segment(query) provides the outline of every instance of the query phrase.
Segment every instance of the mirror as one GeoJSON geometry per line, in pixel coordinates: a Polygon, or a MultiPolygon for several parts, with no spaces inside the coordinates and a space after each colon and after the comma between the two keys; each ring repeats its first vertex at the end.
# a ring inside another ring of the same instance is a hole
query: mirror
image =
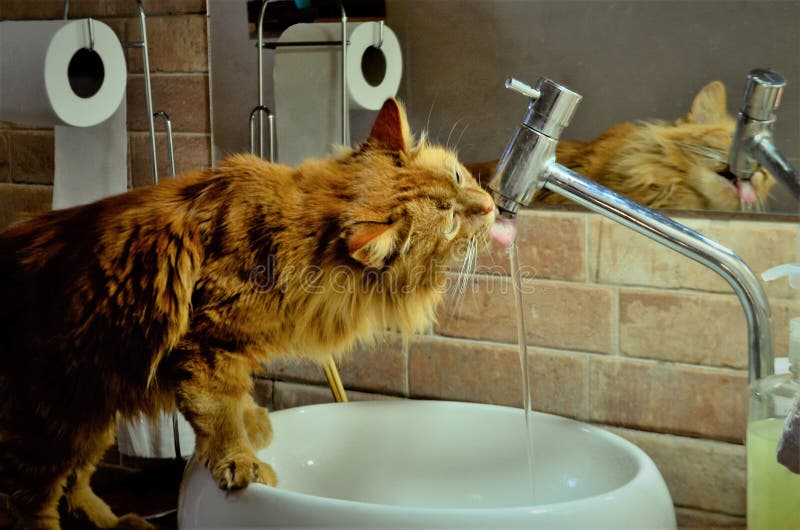
{"type": "MultiPolygon", "coordinates": [[[[727,89],[727,111],[735,116],[741,104],[746,74],[755,67],[771,68],[787,79],[774,130],[778,148],[794,165],[800,165],[800,37],[800,1],[680,1],[658,2],[625,1],[487,0],[385,0],[385,20],[398,36],[403,52],[403,77],[398,95],[406,104],[412,131],[428,130],[430,138],[455,147],[466,164],[499,159],[512,131],[524,115],[526,102],[503,87],[504,80],[511,75],[531,84],[544,75],[584,95],[575,117],[561,139],[590,141],[618,123],[657,119],[671,122],[685,116],[698,92],[711,81],[720,80],[727,89]]],[[[212,140],[215,161],[227,153],[249,149],[248,115],[257,102],[256,48],[248,22],[246,0],[209,0],[212,101],[212,140]]],[[[798,205],[782,184],[776,183],[764,205],[769,214],[798,214],[798,205]]],[[[368,111],[351,112],[351,136],[354,142],[365,137],[375,113],[368,111]]],[[[272,53],[264,53],[265,103],[272,108],[272,53]]],[[[275,109],[278,128],[281,122],[280,109],[275,109]]]]}

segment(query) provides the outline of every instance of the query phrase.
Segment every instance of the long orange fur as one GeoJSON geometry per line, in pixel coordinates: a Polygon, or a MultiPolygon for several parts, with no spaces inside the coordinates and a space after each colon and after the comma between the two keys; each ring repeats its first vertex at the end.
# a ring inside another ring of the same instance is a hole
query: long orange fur
{"type": "Polygon", "coordinates": [[[407,336],[429,327],[444,292],[446,266],[476,237],[484,237],[494,218],[494,204],[450,151],[411,138],[404,110],[394,99],[386,101],[367,140],[360,147],[326,159],[308,161],[296,168],[272,164],[247,155],[233,156],[217,167],[83,206],[41,214],[0,234],[0,378],[0,491],[7,497],[16,528],[60,529],[59,500],[65,496],[67,510],[102,528],[150,528],[135,514],[119,518],[90,490],[89,481],[98,460],[113,439],[115,420],[143,412],[154,413],[177,405],[196,432],[196,456],[206,465],[221,489],[239,489],[253,482],[276,484],[275,471],[257,459],[254,451],[269,444],[272,434],[266,410],[257,406],[251,396],[251,374],[273,355],[304,355],[325,359],[390,328],[407,336]]]}

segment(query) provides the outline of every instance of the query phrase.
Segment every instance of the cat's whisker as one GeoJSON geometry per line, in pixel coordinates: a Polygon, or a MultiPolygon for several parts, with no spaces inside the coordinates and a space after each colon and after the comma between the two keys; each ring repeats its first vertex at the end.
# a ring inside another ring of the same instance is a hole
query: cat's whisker
{"type": "Polygon", "coordinates": [[[470,275],[474,274],[477,261],[477,238],[474,236],[470,238],[468,248],[468,258],[469,262],[468,273],[470,275]]]}
{"type": "Polygon", "coordinates": [[[463,118],[459,118],[453,125],[450,130],[447,137],[445,144],[448,149],[452,149],[452,146],[450,142],[452,135],[456,128],[459,124],[463,118]]]}
{"type": "Polygon", "coordinates": [[[436,96],[434,96],[434,98],[430,106],[429,111],[427,115],[426,122],[425,126],[423,130],[428,131],[430,127],[430,122],[434,106],[436,102],[436,96]]]}
{"type": "Polygon", "coordinates": [[[459,295],[463,295],[465,290],[465,279],[468,266],[468,247],[467,247],[461,266],[458,276],[457,291],[459,295]]]}
{"type": "Polygon", "coordinates": [[[463,128],[460,134],[453,147],[454,150],[457,150],[459,144],[470,124],[468,122],[463,128]]]}
{"type": "Polygon", "coordinates": [[[477,240],[474,236],[468,241],[463,262],[459,272],[457,284],[454,295],[457,296],[454,306],[453,312],[456,316],[460,315],[461,310],[465,302],[465,296],[472,274],[474,273],[477,253],[477,240]]]}
{"type": "Polygon", "coordinates": [[[466,252],[454,282],[452,282],[452,291],[449,284],[447,294],[450,310],[450,314],[454,316],[459,316],[461,307],[463,302],[463,294],[466,288],[465,278],[466,264],[466,252]]]}

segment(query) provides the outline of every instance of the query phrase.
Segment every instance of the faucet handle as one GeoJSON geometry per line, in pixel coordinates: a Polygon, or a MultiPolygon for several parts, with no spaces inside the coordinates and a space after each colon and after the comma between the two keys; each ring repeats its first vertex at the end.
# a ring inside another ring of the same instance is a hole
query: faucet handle
{"type": "Polygon", "coordinates": [[[541,95],[540,91],[515,78],[511,77],[506,80],[505,84],[505,88],[513,90],[533,100],[538,99],[541,95]]]}
{"type": "Polygon", "coordinates": [[[755,69],[748,72],[741,113],[755,120],[765,121],[774,119],[774,111],[778,108],[783,89],[787,81],[778,73],[765,69],[755,69]]]}

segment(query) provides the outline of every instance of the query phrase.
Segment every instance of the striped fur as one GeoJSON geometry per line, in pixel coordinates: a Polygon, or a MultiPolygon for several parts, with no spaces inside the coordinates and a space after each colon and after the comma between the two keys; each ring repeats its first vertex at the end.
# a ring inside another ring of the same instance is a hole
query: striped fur
{"type": "Polygon", "coordinates": [[[410,137],[403,107],[388,99],[366,143],[327,159],[307,161],[296,168],[271,164],[248,155],[235,155],[214,169],[194,173],[83,206],[41,214],[0,234],[0,443],[0,490],[8,497],[17,528],[60,528],[56,505],[63,494],[71,511],[84,515],[100,527],[147,528],[146,523],[132,516],[118,519],[87,485],[95,464],[113,438],[115,419],[143,412],[152,413],[177,405],[196,431],[196,453],[223,489],[239,489],[254,481],[276,484],[274,470],[256,459],[255,452],[272,438],[267,413],[250,398],[252,372],[274,355],[302,355],[325,359],[391,328],[407,337],[430,326],[445,289],[445,268],[488,230],[494,218],[493,204],[451,152],[410,137]]]}

